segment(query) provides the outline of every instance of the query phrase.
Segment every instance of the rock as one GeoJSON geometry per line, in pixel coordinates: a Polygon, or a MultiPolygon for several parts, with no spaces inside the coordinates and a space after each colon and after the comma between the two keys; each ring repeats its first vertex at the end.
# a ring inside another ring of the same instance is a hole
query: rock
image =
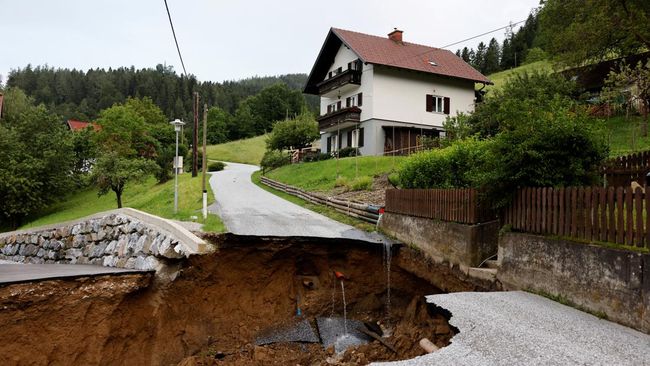
{"type": "Polygon", "coordinates": [[[32,235],[31,235],[30,239],[30,243],[33,244],[38,244],[39,242],[39,240],[40,236],[36,234],[32,235]]]}
{"type": "Polygon", "coordinates": [[[94,242],[96,242],[100,239],[98,239],[98,234],[94,232],[92,232],[88,235],[90,236],[90,240],[94,242]]]}
{"type": "Polygon", "coordinates": [[[41,264],[45,263],[45,260],[43,258],[33,257],[29,257],[26,262],[26,263],[35,264],[41,264]]]}
{"type": "Polygon", "coordinates": [[[107,254],[111,255],[116,253],[117,240],[112,240],[106,247],[104,253],[107,254]]]}
{"type": "Polygon", "coordinates": [[[53,250],[57,251],[63,248],[64,244],[60,241],[54,239],[50,241],[49,244],[48,248],[53,250]]]}
{"type": "Polygon", "coordinates": [[[103,240],[107,237],[108,233],[106,229],[103,227],[101,228],[100,228],[96,235],[96,240],[100,240],[99,241],[103,240]]]}
{"type": "Polygon", "coordinates": [[[6,244],[7,242],[7,237],[0,237],[0,246],[2,246],[6,244]]]}
{"type": "Polygon", "coordinates": [[[117,263],[118,259],[118,258],[112,255],[110,255],[103,258],[103,260],[102,265],[108,267],[115,267],[117,263]]]}
{"type": "Polygon", "coordinates": [[[116,249],[118,256],[122,257],[125,255],[128,242],[128,237],[125,235],[121,235],[117,243],[116,249]]]}
{"type": "Polygon", "coordinates": [[[137,226],[139,223],[138,221],[134,220],[130,222],[129,223],[127,226],[127,233],[133,233],[137,232],[137,226]]]}
{"type": "Polygon", "coordinates": [[[148,232],[142,236],[146,239],[144,239],[143,247],[142,248],[142,252],[146,254],[151,254],[151,248],[153,240],[153,237],[151,233],[149,232],[148,232]]]}
{"type": "Polygon", "coordinates": [[[134,249],[134,254],[136,255],[144,252],[144,249],[145,243],[147,239],[147,235],[141,235],[135,244],[134,249]]]}
{"type": "Polygon", "coordinates": [[[76,234],[73,239],[72,246],[75,248],[82,248],[86,245],[87,241],[87,239],[86,235],[80,234],[76,234]]]}
{"type": "Polygon", "coordinates": [[[65,252],[65,256],[64,258],[73,261],[71,260],[77,261],[75,260],[83,254],[81,249],[73,248],[70,249],[67,249],[65,252]]]}
{"type": "Polygon", "coordinates": [[[84,256],[90,257],[91,252],[93,251],[96,245],[91,243],[92,244],[87,245],[82,248],[81,247],[84,256]]]}
{"type": "Polygon", "coordinates": [[[63,238],[68,236],[71,234],[71,230],[69,226],[64,226],[56,229],[56,233],[55,236],[59,238],[63,238]]]}
{"type": "Polygon", "coordinates": [[[177,244],[177,242],[172,243],[171,238],[166,238],[161,244],[159,250],[159,255],[167,258],[174,259],[182,258],[184,254],[180,252],[180,248],[177,244]],[[177,252],[177,248],[179,249],[177,252]]]}
{"type": "Polygon", "coordinates": [[[104,258],[94,258],[89,260],[89,264],[96,265],[102,265],[103,259],[104,258]]]}
{"type": "Polygon", "coordinates": [[[153,241],[150,247],[150,253],[154,255],[159,255],[159,249],[160,245],[164,239],[164,238],[162,234],[158,234],[153,241]]]}
{"type": "Polygon", "coordinates": [[[17,237],[15,234],[8,236],[7,242],[8,244],[12,244],[16,243],[17,237]]]}
{"type": "Polygon", "coordinates": [[[108,244],[104,243],[99,243],[95,245],[90,254],[90,256],[96,258],[101,257],[103,256],[105,251],[108,244]]]}
{"type": "Polygon", "coordinates": [[[39,233],[41,237],[45,239],[49,239],[52,235],[52,232],[48,230],[47,230],[39,233]]]}
{"type": "Polygon", "coordinates": [[[37,253],[36,256],[41,258],[45,256],[46,252],[46,250],[42,248],[40,248],[37,253]]]}
{"type": "Polygon", "coordinates": [[[90,227],[92,231],[92,232],[96,233],[99,232],[100,228],[101,228],[100,221],[99,219],[92,219],[90,223],[90,227]]]}
{"type": "Polygon", "coordinates": [[[77,235],[81,233],[81,224],[76,224],[72,227],[71,234],[73,235],[77,235]]]}
{"type": "Polygon", "coordinates": [[[123,268],[131,269],[135,269],[136,262],[136,258],[132,258],[134,257],[127,259],[125,264],[124,264],[123,268]]]}
{"type": "Polygon", "coordinates": [[[25,236],[24,234],[20,234],[16,236],[16,243],[17,243],[21,244],[25,242],[25,236]]]}
{"type": "Polygon", "coordinates": [[[39,249],[39,247],[33,244],[28,244],[23,247],[21,245],[21,249],[18,253],[22,256],[32,256],[36,255],[39,249]]]}
{"type": "Polygon", "coordinates": [[[46,255],[47,258],[53,260],[57,260],[61,258],[61,256],[59,252],[54,250],[51,250],[47,252],[46,255]]]}
{"type": "Polygon", "coordinates": [[[71,262],[71,263],[76,264],[89,264],[90,262],[89,258],[85,256],[82,256],[78,257],[75,263],[71,262]]]}

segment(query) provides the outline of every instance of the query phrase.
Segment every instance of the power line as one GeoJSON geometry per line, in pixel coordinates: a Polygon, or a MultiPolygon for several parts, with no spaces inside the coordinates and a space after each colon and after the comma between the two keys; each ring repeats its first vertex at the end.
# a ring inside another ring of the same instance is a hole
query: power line
{"type": "Polygon", "coordinates": [[[508,25],[477,35],[463,40],[446,45],[440,48],[444,49],[464,42],[492,33],[500,30],[512,27],[515,25],[525,22],[527,20],[522,20],[522,21],[511,23],[508,25]]]}
{"type": "Polygon", "coordinates": [[[181,53],[178,43],[173,24],[169,9],[168,7],[167,0],[164,0],[164,2],[168,16],[171,28],[178,53],[183,70],[186,77],[187,77],[187,73],[185,67],[181,53]]]}

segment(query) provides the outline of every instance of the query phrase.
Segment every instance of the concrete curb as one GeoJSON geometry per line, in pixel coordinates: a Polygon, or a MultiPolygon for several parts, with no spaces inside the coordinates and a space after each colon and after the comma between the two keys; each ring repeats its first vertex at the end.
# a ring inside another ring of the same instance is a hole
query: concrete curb
{"type": "Polygon", "coordinates": [[[64,226],[70,226],[93,219],[101,218],[113,214],[120,214],[132,217],[168,233],[176,238],[183,246],[188,254],[200,254],[208,252],[209,245],[203,240],[191,232],[175,222],[136,209],[125,207],[127,208],[116,209],[102,212],[74,220],[20,230],[2,233],[0,233],[0,238],[5,236],[43,231],[53,229],[64,226]]]}

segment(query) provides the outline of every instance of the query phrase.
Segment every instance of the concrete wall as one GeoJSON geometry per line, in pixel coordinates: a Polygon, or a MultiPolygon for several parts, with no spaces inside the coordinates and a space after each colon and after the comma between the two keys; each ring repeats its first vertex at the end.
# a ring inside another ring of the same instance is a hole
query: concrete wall
{"type": "Polygon", "coordinates": [[[484,260],[496,254],[499,227],[498,222],[493,222],[476,225],[468,225],[416,217],[392,213],[385,213],[380,222],[380,227],[389,234],[406,243],[414,245],[430,257],[438,261],[444,261],[469,267],[476,267],[484,260]]]}
{"type": "Polygon", "coordinates": [[[163,262],[168,259],[175,259],[206,251],[207,245],[204,241],[181,227],[167,220],[132,209],[121,209],[71,222],[0,234],[0,259],[26,263],[34,263],[93,264],[114,267],[144,270],[158,270],[163,262]]]}
{"type": "Polygon", "coordinates": [[[506,233],[499,239],[499,258],[501,262],[498,277],[505,289],[518,290],[532,290],[566,298],[569,302],[592,312],[603,313],[611,320],[645,332],[650,334],[650,254],[643,254],[533,235],[516,233],[506,233]]]}

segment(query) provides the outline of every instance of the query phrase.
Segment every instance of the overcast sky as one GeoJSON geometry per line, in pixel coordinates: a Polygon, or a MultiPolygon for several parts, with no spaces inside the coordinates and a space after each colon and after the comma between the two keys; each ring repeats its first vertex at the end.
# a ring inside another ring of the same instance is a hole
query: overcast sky
{"type": "MultiPolygon", "coordinates": [[[[539,4],[539,0],[391,0],[318,1],[310,0],[227,0],[168,0],[171,13],[187,72],[194,74],[202,81],[234,80],[254,76],[309,72],[330,27],[335,27],[384,36],[395,27],[404,30],[404,41],[440,47],[526,18],[531,10],[539,4]]],[[[152,67],[159,63],[172,65],[178,73],[183,71],[174,45],[163,0],[61,0],[0,0],[0,74],[5,82],[8,71],[31,64],[82,69],[119,66],[152,67]]],[[[449,48],[453,51],[464,46],[475,47],[481,39],[487,42],[493,36],[501,41],[505,35],[502,31],[449,48]]]]}

